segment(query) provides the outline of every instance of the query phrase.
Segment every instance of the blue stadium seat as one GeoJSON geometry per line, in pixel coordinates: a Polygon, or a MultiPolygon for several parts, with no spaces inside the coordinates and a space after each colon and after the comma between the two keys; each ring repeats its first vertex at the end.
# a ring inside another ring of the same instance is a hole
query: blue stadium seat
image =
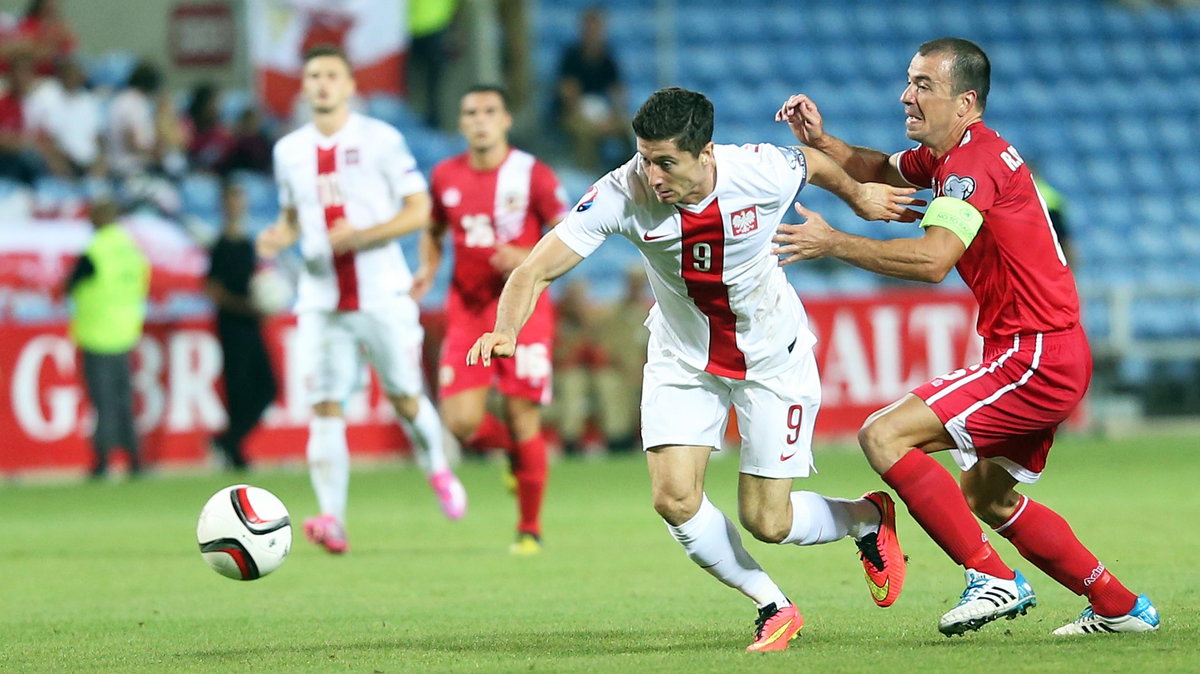
{"type": "Polygon", "coordinates": [[[221,191],[218,179],[214,175],[203,173],[189,173],[180,181],[179,188],[184,213],[191,215],[206,221],[216,222],[221,219],[221,191]]]}
{"type": "Polygon", "coordinates": [[[94,86],[111,89],[117,89],[124,85],[128,79],[137,62],[137,57],[132,51],[109,51],[98,56],[85,59],[83,64],[89,80],[94,86]]]}
{"type": "Polygon", "coordinates": [[[279,208],[278,198],[274,181],[270,177],[260,174],[247,171],[239,171],[231,174],[230,178],[241,187],[246,197],[248,210],[251,217],[273,219],[277,216],[279,208]]]}

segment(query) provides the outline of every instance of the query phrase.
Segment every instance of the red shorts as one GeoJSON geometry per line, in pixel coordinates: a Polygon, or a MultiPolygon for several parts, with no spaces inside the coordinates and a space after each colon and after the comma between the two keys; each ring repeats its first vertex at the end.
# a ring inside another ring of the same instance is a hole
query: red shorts
{"type": "Polygon", "coordinates": [[[492,320],[451,320],[442,344],[438,375],[439,395],[442,399],[467,390],[494,386],[502,395],[526,399],[544,405],[551,401],[553,329],[553,312],[543,311],[539,305],[520,333],[514,357],[493,359],[490,367],[465,365],[466,354],[480,335],[491,330],[493,326],[492,320]]]}
{"type": "Polygon", "coordinates": [[[1077,327],[1049,333],[1027,334],[985,342],[983,363],[936,378],[912,391],[935,412],[957,444],[955,459],[963,470],[969,469],[980,458],[987,458],[1002,466],[1017,480],[1027,483],[1035,482],[1043,471],[1057,426],[1070,415],[1084,396],[1092,375],[1092,358],[1084,331],[1077,327]]]}

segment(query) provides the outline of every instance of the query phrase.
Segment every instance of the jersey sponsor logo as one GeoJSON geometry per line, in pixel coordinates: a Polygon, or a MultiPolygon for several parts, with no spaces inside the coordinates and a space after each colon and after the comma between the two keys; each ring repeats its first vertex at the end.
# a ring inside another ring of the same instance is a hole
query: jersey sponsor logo
{"type": "Polygon", "coordinates": [[[598,194],[598,189],[596,185],[592,185],[587,191],[575,208],[575,212],[582,212],[586,211],[592,207],[598,194]]]}
{"type": "Polygon", "coordinates": [[[457,187],[450,187],[442,192],[441,198],[443,206],[447,208],[453,208],[458,206],[462,201],[462,193],[457,187]]]}
{"type": "Polygon", "coordinates": [[[647,242],[651,242],[665,238],[671,234],[670,232],[652,236],[649,231],[643,234],[643,240],[647,242]]]}
{"type": "Polygon", "coordinates": [[[734,212],[730,217],[733,236],[741,236],[752,232],[758,229],[757,215],[755,205],[751,207],[734,212]]]}
{"type": "Polygon", "coordinates": [[[789,454],[785,454],[781,453],[780,458],[780,462],[785,462],[791,459],[797,454],[798,450],[794,450],[789,454]]]}
{"type": "Polygon", "coordinates": [[[952,174],[945,179],[942,188],[942,195],[965,200],[966,200],[973,194],[976,188],[976,183],[975,179],[969,176],[960,177],[955,174],[952,174]]]}

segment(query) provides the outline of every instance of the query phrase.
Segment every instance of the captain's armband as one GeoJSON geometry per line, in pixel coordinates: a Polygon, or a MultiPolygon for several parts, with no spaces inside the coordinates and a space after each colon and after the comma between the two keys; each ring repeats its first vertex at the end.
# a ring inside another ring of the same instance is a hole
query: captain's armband
{"type": "Polygon", "coordinates": [[[934,199],[927,209],[920,223],[921,228],[936,226],[950,230],[962,241],[965,247],[969,247],[983,223],[983,215],[970,204],[964,200],[952,197],[942,196],[934,199]]]}

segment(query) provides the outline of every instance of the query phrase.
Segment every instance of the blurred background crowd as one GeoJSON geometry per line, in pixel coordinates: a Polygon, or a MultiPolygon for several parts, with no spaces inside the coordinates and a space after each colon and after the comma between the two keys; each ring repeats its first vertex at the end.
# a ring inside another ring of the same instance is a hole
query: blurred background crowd
{"type": "MultiPolygon", "coordinates": [[[[926,39],[952,34],[977,41],[993,60],[993,84],[986,119],[1032,163],[1068,242],[1098,360],[1093,416],[1104,421],[1200,414],[1200,62],[1200,9],[1195,2],[1104,2],[1088,0],[903,0],[881,4],[867,0],[743,1],[733,13],[719,0],[258,0],[0,0],[0,328],[60,325],[70,311],[61,289],[71,266],[61,261],[82,251],[89,206],[111,201],[163,246],[146,252],[154,265],[147,320],[161,323],[210,317],[214,306],[202,283],[208,250],[232,218],[252,236],[277,216],[270,150],[275,139],[305,121],[302,107],[279,97],[280,81],[296,76],[276,54],[291,45],[352,40],[356,19],[385,11],[393,20],[395,57],[361,64],[359,109],[401,129],[423,171],[465,148],[455,129],[458,95],[474,82],[503,82],[513,96],[514,142],[554,165],[573,201],[602,173],[626,161],[634,149],[628,119],[650,91],[673,84],[702,91],[715,102],[717,142],[795,142],[771,116],[788,94],[806,92],[820,104],[828,129],[849,142],[892,150],[906,148],[899,97],[909,56],[926,39]]],[[[640,364],[635,337],[649,300],[633,247],[612,241],[558,287],[560,332],[555,354],[558,401],[549,415],[569,452],[634,446],[640,364]]],[[[835,263],[819,262],[787,267],[801,298],[873,295],[896,290],[897,282],[835,263]]],[[[888,237],[916,231],[900,225],[861,222],[829,195],[806,189],[804,202],[849,232],[888,237]]],[[[433,314],[441,307],[450,265],[443,265],[441,282],[424,302],[433,314]]],[[[404,245],[414,263],[415,238],[404,245]]],[[[961,283],[936,292],[963,292],[961,283]]]]}

